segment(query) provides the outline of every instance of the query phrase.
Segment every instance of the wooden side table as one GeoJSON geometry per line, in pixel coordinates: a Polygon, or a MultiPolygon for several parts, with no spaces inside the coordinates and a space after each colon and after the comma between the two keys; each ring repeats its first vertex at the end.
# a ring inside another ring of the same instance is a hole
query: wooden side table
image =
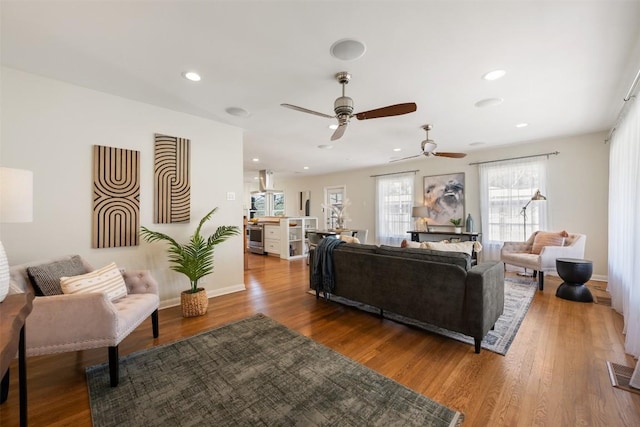
{"type": "Polygon", "coordinates": [[[32,312],[33,293],[19,293],[7,295],[3,302],[0,303],[0,372],[2,379],[0,395],[1,395],[0,404],[6,400],[8,394],[9,380],[9,367],[11,362],[18,352],[19,374],[20,426],[27,426],[27,395],[26,370],[25,325],[26,318],[32,312]]]}

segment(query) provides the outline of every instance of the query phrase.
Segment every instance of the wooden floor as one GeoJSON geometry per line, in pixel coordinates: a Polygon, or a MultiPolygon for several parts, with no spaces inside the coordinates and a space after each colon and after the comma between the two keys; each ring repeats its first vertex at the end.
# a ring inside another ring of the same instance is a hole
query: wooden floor
{"type": "MultiPolygon", "coordinates": [[[[120,345],[120,355],[166,343],[260,312],[301,333],[441,403],[465,413],[465,426],[640,426],[640,396],[610,386],[605,360],[633,367],[636,362],[623,351],[622,318],[605,305],[577,303],[556,298],[555,291],[560,281],[552,276],[546,278],[545,291],[537,293],[522,325],[507,355],[503,356],[484,350],[479,354],[474,353],[473,346],[411,328],[350,308],[316,299],[307,293],[308,268],[304,260],[286,261],[271,257],[250,255],[249,268],[245,273],[246,291],[211,299],[208,314],[197,318],[183,319],[177,307],[160,311],[160,339],[152,339],[150,320],[144,323],[120,345]]],[[[91,426],[84,368],[107,360],[107,349],[28,358],[29,423],[33,426],[91,426]]],[[[17,377],[13,374],[9,398],[0,408],[0,426],[17,426],[19,418],[17,377]]],[[[17,373],[15,361],[11,369],[17,373]]]]}

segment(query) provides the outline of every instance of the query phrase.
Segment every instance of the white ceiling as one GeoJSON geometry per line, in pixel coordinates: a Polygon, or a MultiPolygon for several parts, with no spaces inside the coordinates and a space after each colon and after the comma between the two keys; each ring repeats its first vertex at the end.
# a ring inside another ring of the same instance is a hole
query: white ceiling
{"type": "Polygon", "coordinates": [[[1,1],[1,59],[3,65],[136,100],[234,125],[244,129],[244,168],[247,176],[260,169],[272,169],[276,176],[323,173],[386,164],[390,159],[418,154],[424,134],[420,127],[428,122],[435,126],[430,135],[443,151],[469,151],[507,144],[605,130],[612,126],[622,106],[622,101],[640,65],[640,1],[599,0],[593,1],[482,1],[165,1],[1,1]],[[353,75],[346,94],[354,99],[356,112],[404,102],[417,102],[417,111],[408,115],[363,121],[353,119],[343,138],[330,150],[318,150],[317,145],[329,144],[331,120],[286,109],[279,104],[289,103],[330,114],[341,90],[333,75],[345,69],[353,75]],[[368,47],[363,58],[346,62],[330,56],[329,47],[342,38],[358,38],[368,47]],[[489,96],[505,98],[499,107],[476,108],[474,103],[489,96]],[[482,80],[481,75],[496,68],[508,71],[505,77],[493,82],[482,80]],[[194,84],[181,77],[181,72],[194,69],[202,75],[202,81],[194,84]],[[224,111],[230,107],[242,107],[252,114],[247,118],[233,117],[224,111]],[[521,122],[530,123],[526,128],[515,128],[521,122]]]}

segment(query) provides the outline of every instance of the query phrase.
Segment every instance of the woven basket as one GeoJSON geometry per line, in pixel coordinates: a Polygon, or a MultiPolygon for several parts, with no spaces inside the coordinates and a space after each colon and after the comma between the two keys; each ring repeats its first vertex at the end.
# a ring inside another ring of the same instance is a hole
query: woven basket
{"type": "Polygon", "coordinates": [[[183,291],[181,294],[181,305],[183,317],[194,317],[203,315],[207,312],[208,304],[208,299],[207,294],[204,288],[198,288],[197,293],[192,293],[189,291],[183,291]]]}

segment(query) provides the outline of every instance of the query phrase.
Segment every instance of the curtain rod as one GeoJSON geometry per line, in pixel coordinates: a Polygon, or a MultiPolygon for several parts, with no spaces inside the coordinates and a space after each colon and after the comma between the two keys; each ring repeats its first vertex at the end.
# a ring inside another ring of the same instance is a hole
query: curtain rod
{"type": "Polygon", "coordinates": [[[522,159],[538,157],[546,156],[547,158],[551,155],[557,155],[560,153],[557,151],[553,152],[550,152],[541,154],[525,156],[511,158],[494,160],[478,162],[469,163],[469,165],[477,165],[491,163],[503,161],[515,160],[522,159]]]}
{"type": "Polygon", "coordinates": [[[613,126],[604,142],[607,143],[611,140],[613,135],[617,128],[617,127],[625,113],[626,107],[631,103],[627,102],[631,100],[636,97],[633,93],[640,80],[640,69],[639,69],[624,99],[623,98],[624,103],[617,116],[613,126]]]}
{"type": "Polygon", "coordinates": [[[392,175],[407,173],[413,172],[414,174],[420,170],[406,170],[408,171],[403,171],[391,173],[382,174],[372,175],[369,177],[376,177],[392,175]]]}

